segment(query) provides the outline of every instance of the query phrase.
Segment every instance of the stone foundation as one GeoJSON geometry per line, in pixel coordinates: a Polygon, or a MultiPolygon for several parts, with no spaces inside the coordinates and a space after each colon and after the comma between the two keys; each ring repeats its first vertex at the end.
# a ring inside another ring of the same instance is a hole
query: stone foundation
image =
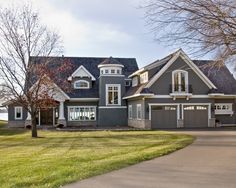
{"type": "Polygon", "coordinates": [[[147,119],[140,120],[134,119],[129,119],[128,122],[128,126],[136,128],[145,129],[151,129],[151,121],[147,119]]]}
{"type": "Polygon", "coordinates": [[[25,122],[23,121],[8,121],[8,127],[13,128],[24,128],[25,126],[25,122]]]}
{"type": "Polygon", "coordinates": [[[67,121],[64,119],[58,119],[58,121],[57,125],[61,125],[60,124],[64,125],[64,127],[67,127],[67,121]]]}
{"type": "Polygon", "coordinates": [[[184,126],[184,121],[182,119],[178,119],[177,122],[177,128],[183,128],[184,126]]]}
{"type": "Polygon", "coordinates": [[[215,118],[212,118],[208,120],[208,127],[216,127],[215,118]]]}

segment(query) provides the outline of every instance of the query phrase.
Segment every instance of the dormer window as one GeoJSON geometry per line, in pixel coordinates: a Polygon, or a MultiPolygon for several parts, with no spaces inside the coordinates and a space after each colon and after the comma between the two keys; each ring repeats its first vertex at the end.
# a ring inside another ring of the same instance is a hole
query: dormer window
{"type": "Polygon", "coordinates": [[[75,81],[74,86],[75,89],[89,89],[89,82],[85,80],[77,80],[79,81],[75,81]]]}
{"type": "Polygon", "coordinates": [[[138,77],[136,75],[134,78],[133,76],[132,83],[132,87],[134,87],[138,85],[138,77]]]}
{"type": "Polygon", "coordinates": [[[188,72],[183,70],[176,70],[172,72],[172,93],[187,93],[189,92],[188,85],[188,72]]]}
{"type": "Polygon", "coordinates": [[[145,72],[141,74],[140,77],[140,83],[142,84],[148,82],[148,72],[145,72]]]}

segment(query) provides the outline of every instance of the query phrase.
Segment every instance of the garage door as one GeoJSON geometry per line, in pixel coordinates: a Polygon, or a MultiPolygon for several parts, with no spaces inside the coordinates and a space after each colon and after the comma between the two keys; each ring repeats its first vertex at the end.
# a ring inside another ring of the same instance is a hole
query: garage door
{"type": "Polygon", "coordinates": [[[153,129],[164,128],[176,128],[177,126],[177,106],[154,106],[152,107],[151,118],[151,124],[153,129]]]}
{"type": "Polygon", "coordinates": [[[208,106],[204,105],[191,105],[185,106],[184,104],[183,108],[184,112],[184,127],[189,128],[195,128],[204,127],[208,127],[208,106]]]}

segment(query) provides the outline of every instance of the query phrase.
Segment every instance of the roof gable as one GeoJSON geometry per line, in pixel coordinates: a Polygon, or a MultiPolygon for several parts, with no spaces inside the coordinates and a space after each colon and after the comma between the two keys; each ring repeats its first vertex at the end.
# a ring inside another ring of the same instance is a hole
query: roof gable
{"type": "Polygon", "coordinates": [[[82,65],[77,69],[73,72],[73,74],[67,79],[72,80],[72,78],[78,77],[81,78],[85,77],[92,78],[90,79],[94,81],[97,79],[82,65]]]}
{"type": "Polygon", "coordinates": [[[145,87],[146,88],[147,88],[151,87],[170,66],[176,61],[178,57],[181,57],[184,61],[185,63],[189,65],[189,66],[202,80],[210,89],[216,89],[216,87],[204,74],[192,61],[184,52],[182,49],[180,49],[174,53],[172,57],[162,68],[157,74],[153,76],[149,82],[145,87]]]}

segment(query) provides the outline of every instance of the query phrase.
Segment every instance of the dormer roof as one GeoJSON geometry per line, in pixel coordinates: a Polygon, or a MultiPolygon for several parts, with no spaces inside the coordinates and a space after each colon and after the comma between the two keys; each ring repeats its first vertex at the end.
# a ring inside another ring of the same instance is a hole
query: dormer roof
{"type": "Polygon", "coordinates": [[[124,65],[114,58],[112,57],[110,57],[106,59],[101,62],[98,66],[98,68],[102,67],[103,66],[119,66],[124,67],[124,65]]]}
{"type": "Polygon", "coordinates": [[[78,67],[68,79],[68,80],[72,80],[72,78],[79,77],[77,78],[82,78],[86,77],[92,79],[90,80],[94,81],[97,79],[82,65],[78,67]]]}

